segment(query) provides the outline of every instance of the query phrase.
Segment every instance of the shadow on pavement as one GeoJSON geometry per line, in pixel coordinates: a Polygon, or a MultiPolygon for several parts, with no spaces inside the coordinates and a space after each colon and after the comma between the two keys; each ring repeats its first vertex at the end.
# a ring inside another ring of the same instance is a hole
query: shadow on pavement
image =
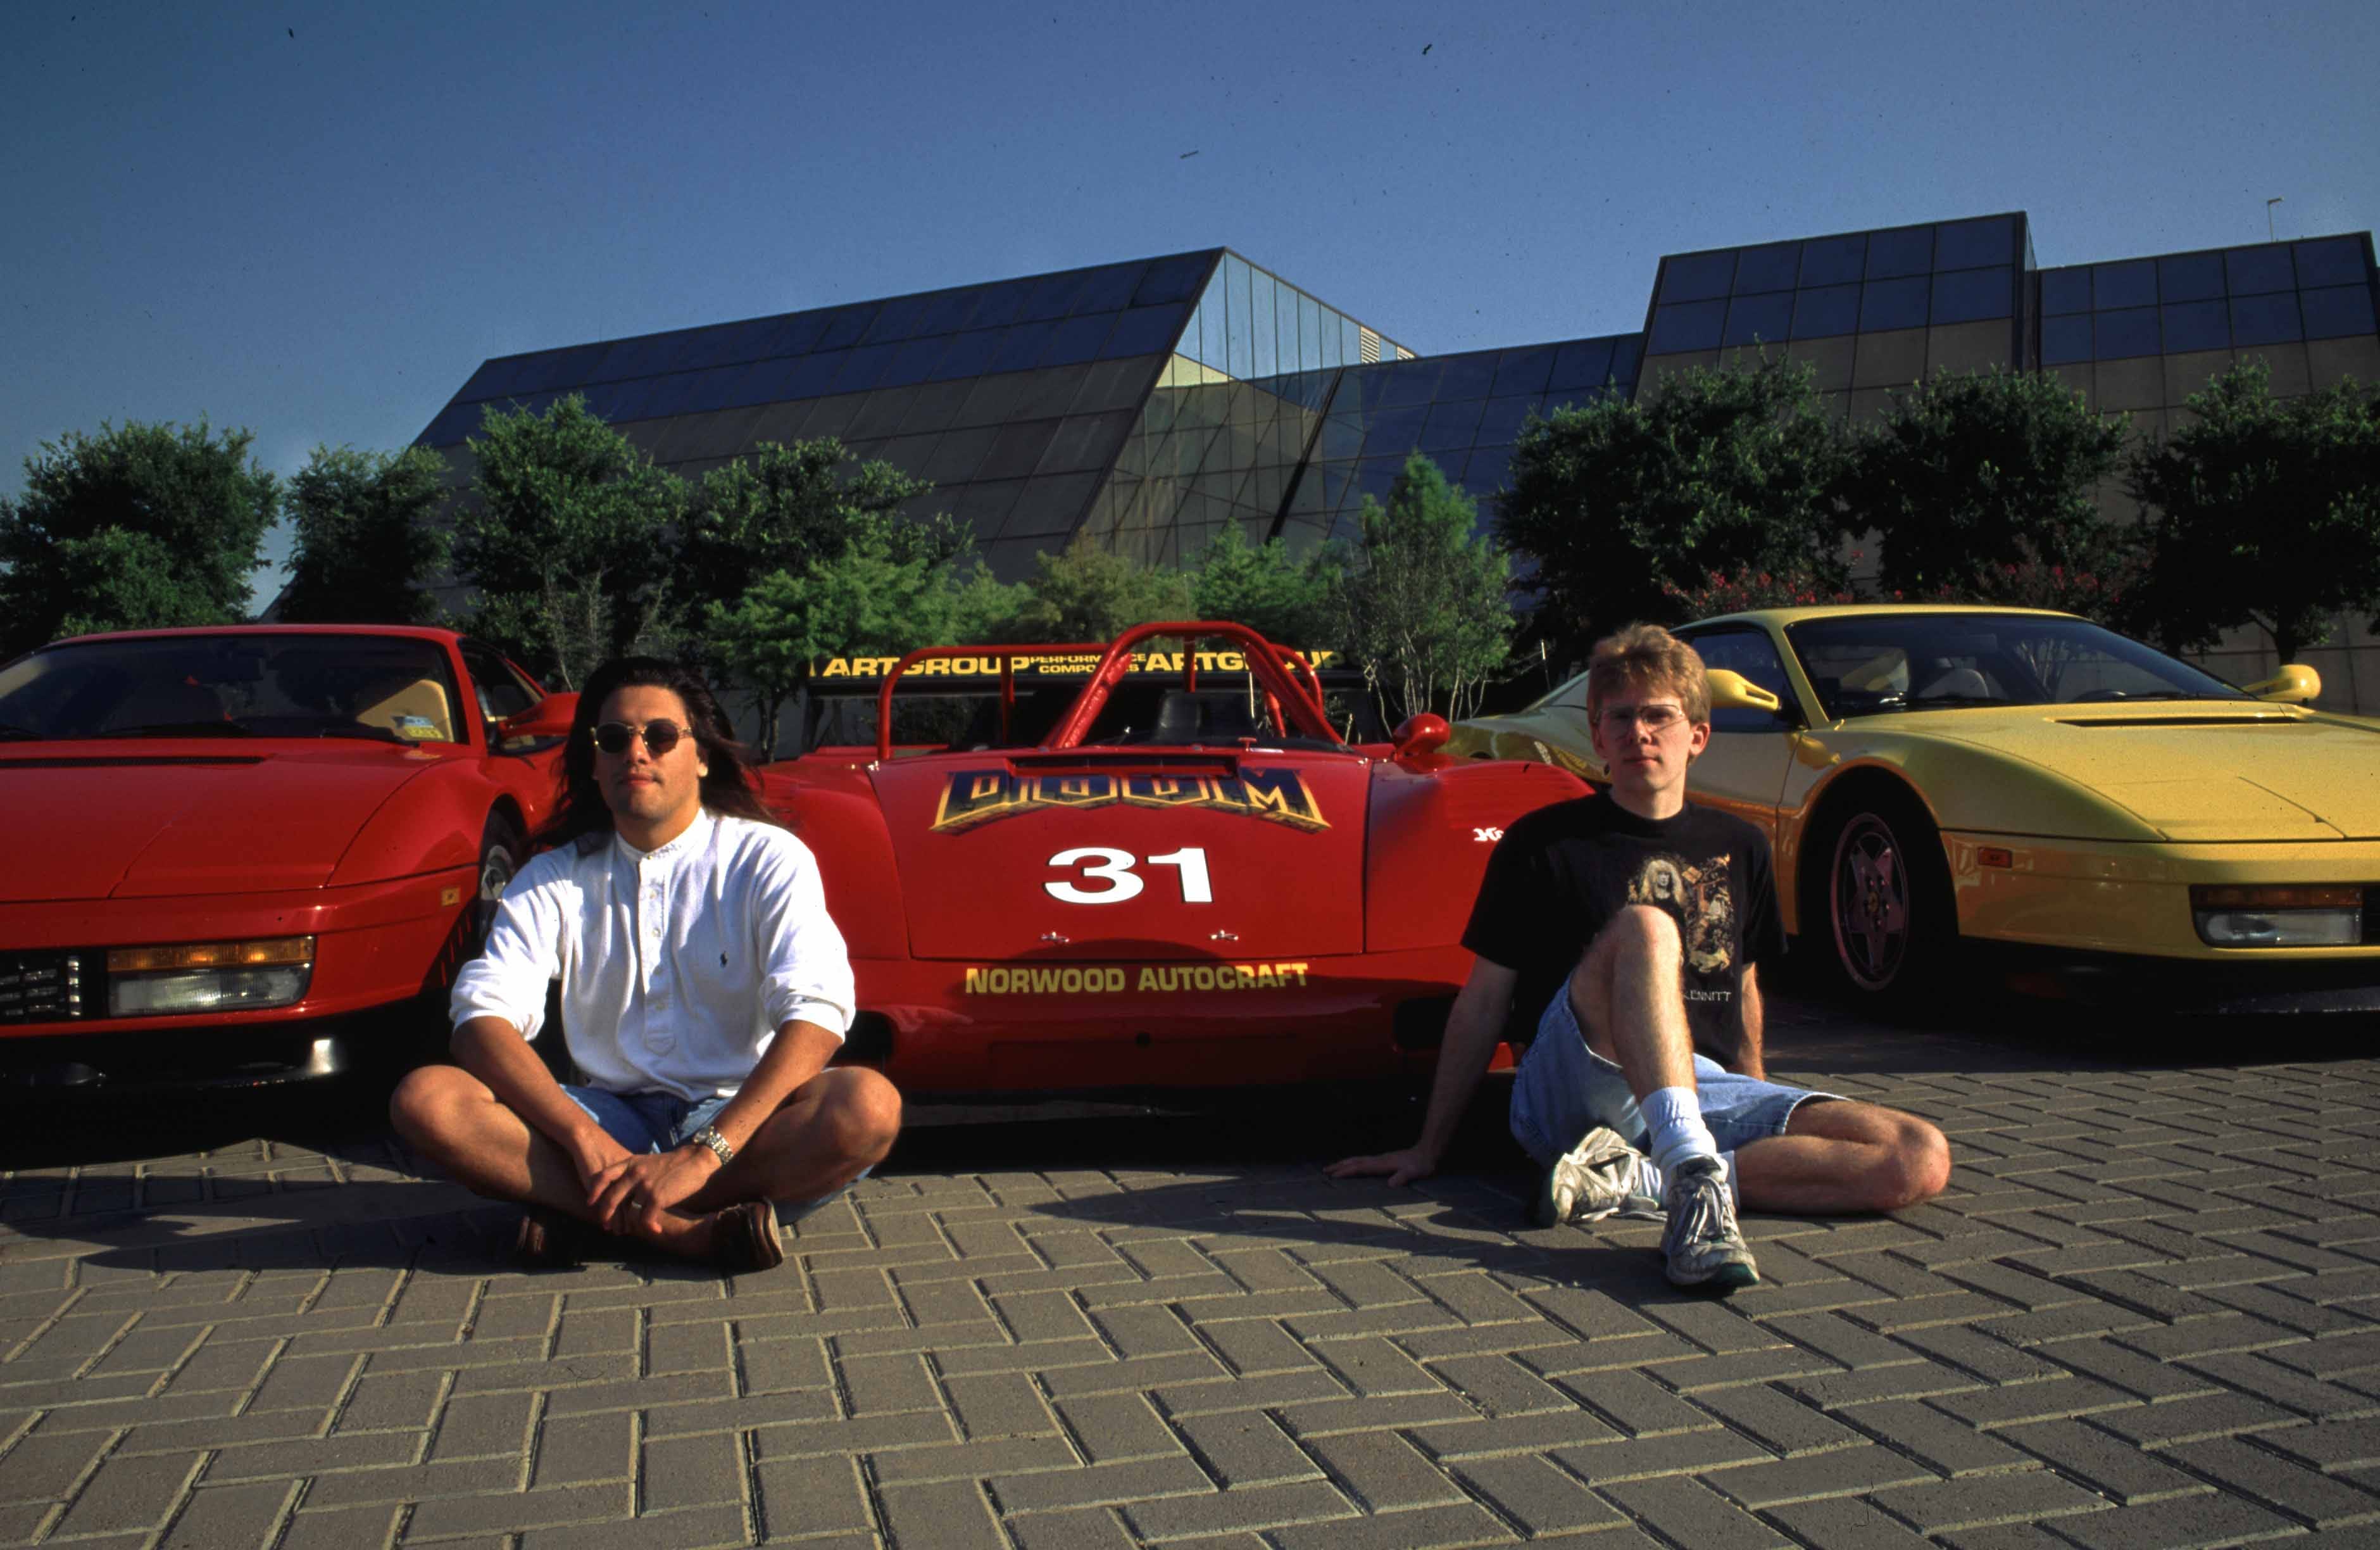
{"type": "MultiPolygon", "coordinates": [[[[1112,1240],[1127,1250],[1143,1234],[1195,1237],[1207,1255],[1227,1261],[1232,1253],[1291,1247],[1307,1273],[1330,1279],[1335,1266],[1396,1255],[1408,1275],[1489,1270],[1573,1288],[1602,1291],[1629,1310],[1708,1300],[1709,1293],[1671,1287],[1662,1272],[1659,1221],[1631,1221],[1540,1230],[1524,1218],[1527,1178],[1492,1179],[1450,1174],[1403,1189],[1378,1180],[1337,1181],[1315,1172],[1227,1167],[1208,1170],[1206,1176],[1038,1203],[1037,1216],[1130,1232],[1112,1240]]],[[[1804,1218],[1746,1217],[1743,1226],[1756,1255],[1762,1239],[1827,1231],[1828,1223],[1804,1218]]]]}
{"type": "MultiPolygon", "coordinates": [[[[911,1106],[908,1127],[878,1175],[1303,1164],[1317,1170],[1338,1156],[1390,1151],[1409,1144],[1419,1131],[1424,1108],[1420,1092],[1399,1085],[1362,1084],[1286,1090],[1222,1090],[1154,1104],[1133,1115],[1077,1115],[1059,1102],[998,1124],[946,1123],[943,1111],[929,1102],[911,1106]]],[[[1485,1080],[1446,1162],[1445,1172],[1526,1165],[1503,1125],[1511,1078],[1495,1073],[1485,1080]]]]}
{"type": "Polygon", "coordinates": [[[2022,997],[1986,986],[1884,1018],[1876,1009],[1854,1005],[1789,976],[1767,996],[1768,1065],[1776,1070],[1851,1075],[1919,1075],[1947,1072],[2096,1072],[2118,1068],[2160,1069],[2310,1063],[2367,1058],[2372,1053],[2373,1017],[2362,1014],[2315,1014],[2248,1017],[2192,1017],[2022,997]]]}
{"type": "MultiPolygon", "coordinates": [[[[76,1112],[21,1111],[0,1147],[12,1176],[0,1186],[0,1220],[17,1242],[8,1262],[71,1257],[91,1265],[146,1272],[348,1266],[418,1267],[429,1263],[480,1275],[507,1271],[517,1208],[481,1200],[442,1179],[422,1176],[388,1133],[374,1103],[346,1095],[256,1093],[212,1097],[207,1104],[79,1105],[76,1112]]],[[[922,1105],[878,1177],[1151,1168],[1306,1170],[1318,1187],[1323,1155],[1402,1145],[1419,1122],[1419,1104],[1401,1090],[1371,1088],[1332,1094],[1237,1092],[1200,1095],[1196,1107],[1055,1103],[998,1111],[1008,1117],[983,1123],[985,1109],[922,1105]]],[[[1448,1160],[1449,1176],[1511,1175],[1518,1188],[1526,1163],[1502,1129],[1503,1079],[1494,1079],[1448,1160]]],[[[709,1275],[709,1271],[638,1259],[640,1274],[709,1275]]]]}
{"type": "Polygon", "coordinates": [[[321,1087],[208,1091],[181,1095],[117,1095],[100,1089],[8,1089],[0,1093],[0,1166],[16,1182],[29,1170],[45,1171],[197,1158],[262,1141],[324,1153],[392,1143],[386,1126],[386,1087],[330,1083],[321,1087]]]}
{"type": "Polygon", "coordinates": [[[407,1266],[434,1239],[472,1237],[468,1214],[498,1210],[450,1184],[414,1176],[385,1124],[384,1092],[358,1084],[328,1084],[320,1088],[213,1091],[180,1096],[116,1096],[80,1090],[28,1097],[12,1092],[0,1122],[0,1223],[14,1239],[6,1258],[12,1263],[63,1254],[108,1268],[165,1271],[342,1265],[407,1266]]]}
{"type": "MultiPolygon", "coordinates": [[[[349,1264],[505,1269],[515,1213],[418,1172],[386,1129],[382,1092],[361,1086],[128,1099],[84,1093],[9,1095],[0,1120],[0,1222],[20,1246],[7,1260],[72,1256],[95,1264],[140,1270],[349,1264]]],[[[1136,1102],[912,1105],[908,1128],[878,1177],[1152,1169],[1213,1173],[1211,1183],[1181,1185],[1184,1213],[1217,1190],[1309,1190],[1336,1209],[1383,1207],[1410,1219],[1435,1199],[1524,1201],[1533,1170],[1503,1128],[1510,1077],[1488,1077],[1435,1182],[1416,1191],[1330,1182],[1319,1169],[1334,1157],[1401,1148],[1419,1131],[1423,1105],[1419,1088],[1366,1084],[1208,1092],[1136,1102]]],[[[1954,1073],[2083,1073],[2313,1063],[2370,1057],[2370,1019],[2325,1017],[2215,1021],[2124,1019],[2035,1003],[1980,1002],[1890,1025],[1788,983],[1769,995],[1768,1064],[1787,1079],[1954,1073]]],[[[1170,1185],[1045,1207],[1098,1221],[1101,1211],[1166,1209],[1170,1185]]],[[[1499,1233],[1522,1227],[1516,1203],[1488,1223],[1499,1233]]]]}

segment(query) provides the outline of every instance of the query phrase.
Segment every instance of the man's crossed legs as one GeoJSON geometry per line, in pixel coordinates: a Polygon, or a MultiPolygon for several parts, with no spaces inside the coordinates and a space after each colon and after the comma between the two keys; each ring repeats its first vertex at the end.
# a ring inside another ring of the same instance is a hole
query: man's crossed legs
{"type": "Polygon", "coordinates": [[[1933,1125],[1905,1113],[1732,1073],[1693,1050],[1683,995],[1682,945],[1675,920],[1658,907],[1624,909],[1588,946],[1561,996],[1549,1005],[1514,1082],[1511,1119],[1514,1136],[1549,1173],[1545,1214],[1572,1218],[1660,1202],[1670,1218],[1665,1241],[1672,1281],[1725,1289],[1752,1283],[1755,1273],[1735,1224],[1734,1203],[1789,1214],[1882,1213],[1922,1202],[1946,1187],[1950,1164],[1948,1144],[1933,1125]]]}
{"type": "MultiPolygon", "coordinates": [[[[613,1217],[608,1229],[673,1255],[759,1269],[774,1262],[774,1211],[754,1213],[757,1230],[736,1214],[748,1202],[823,1203],[883,1158],[897,1135],[902,1112],[898,1091],[880,1074],[862,1068],[830,1068],[794,1091],[735,1153],[692,1194],[668,1209],[630,1200],[613,1217]],[[755,1229],[771,1241],[738,1244],[735,1235],[755,1229]]],[[[482,1196],[516,1201],[586,1224],[587,1235],[605,1223],[589,1190],[595,1170],[524,1120],[475,1075],[456,1066],[431,1065],[408,1074],[391,1099],[391,1118],[405,1141],[458,1181],[482,1196]]],[[[592,1090],[565,1089],[618,1146],[631,1153],[679,1144],[709,1117],[703,1105],[666,1117],[642,1113],[655,1093],[625,1098],[592,1090]]],[[[555,1263],[573,1257],[556,1251],[555,1263]]]]}

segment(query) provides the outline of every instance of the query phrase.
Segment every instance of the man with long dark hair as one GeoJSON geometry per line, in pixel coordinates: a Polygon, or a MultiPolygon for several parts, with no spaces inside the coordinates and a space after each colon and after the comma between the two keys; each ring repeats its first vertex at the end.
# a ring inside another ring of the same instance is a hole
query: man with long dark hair
{"type": "Polygon", "coordinates": [[[692,669],[651,657],[609,661],[588,679],[564,758],[564,795],[538,854],[508,886],[484,953],[459,974],[451,1003],[454,1065],[427,1066],[407,1076],[392,1098],[392,1121],[410,1143],[479,1193],[528,1203],[518,1248],[532,1263],[574,1264],[601,1231],[741,1272],[782,1262],[774,1201],[807,1209],[834,1195],[886,1154],[899,1128],[900,1097],[875,1071],[826,1066],[850,1024],[854,977],[808,849],[767,813],[717,701],[692,669]],[[543,1020],[548,982],[560,980],[565,1040],[583,1081],[564,1086],[528,1046],[543,1020]]]}

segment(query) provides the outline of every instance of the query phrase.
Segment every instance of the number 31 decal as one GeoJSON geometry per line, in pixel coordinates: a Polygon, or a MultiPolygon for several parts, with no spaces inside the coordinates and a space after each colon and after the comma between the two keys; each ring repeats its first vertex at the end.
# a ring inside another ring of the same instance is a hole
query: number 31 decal
{"type": "MultiPolygon", "coordinates": [[[[1084,847],[1061,851],[1048,860],[1052,868],[1080,868],[1075,880],[1044,882],[1043,886],[1051,897],[1071,904],[1098,905],[1123,902],[1141,895],[1147,884],[1134,869],[1139,859],[1126,851],[1108,848],[1084,847]],[[1086,887],[1079,885],[1097,879],[1104,886],[1086,887]]],[[[1183,902],[1192,904],[1212,903],[1212,893],[1204,848],[1186,848],[1171,853],[1147,857],[1147,865],[1178,868],[1183,902]]]]}

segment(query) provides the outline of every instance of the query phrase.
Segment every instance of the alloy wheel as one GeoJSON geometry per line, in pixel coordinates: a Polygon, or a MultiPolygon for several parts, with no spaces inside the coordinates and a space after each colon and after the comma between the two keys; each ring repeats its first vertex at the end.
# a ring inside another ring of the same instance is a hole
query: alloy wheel
{"type": "Polygon", "coordinates": [[[484,947],[493,925],[504,891],[517,869],[511,846],[506,838],[500,837],[483,848],[479,868],[478,893],[473,920],[474,938],[477,946],[484,947]]]}
{"type": "Polygon", "coordinates": [[[1881,992],[1890,987],[1907,959],[1911,940],[1912,911],[1910,881],[1900,845],[1891,827],[1875,813],[1864,812],[1853,815],[1838,838],[1833,863],[1831,896],[1833,934],[1841,969],[1852,983],[1864,991],[1881,992]]]}

